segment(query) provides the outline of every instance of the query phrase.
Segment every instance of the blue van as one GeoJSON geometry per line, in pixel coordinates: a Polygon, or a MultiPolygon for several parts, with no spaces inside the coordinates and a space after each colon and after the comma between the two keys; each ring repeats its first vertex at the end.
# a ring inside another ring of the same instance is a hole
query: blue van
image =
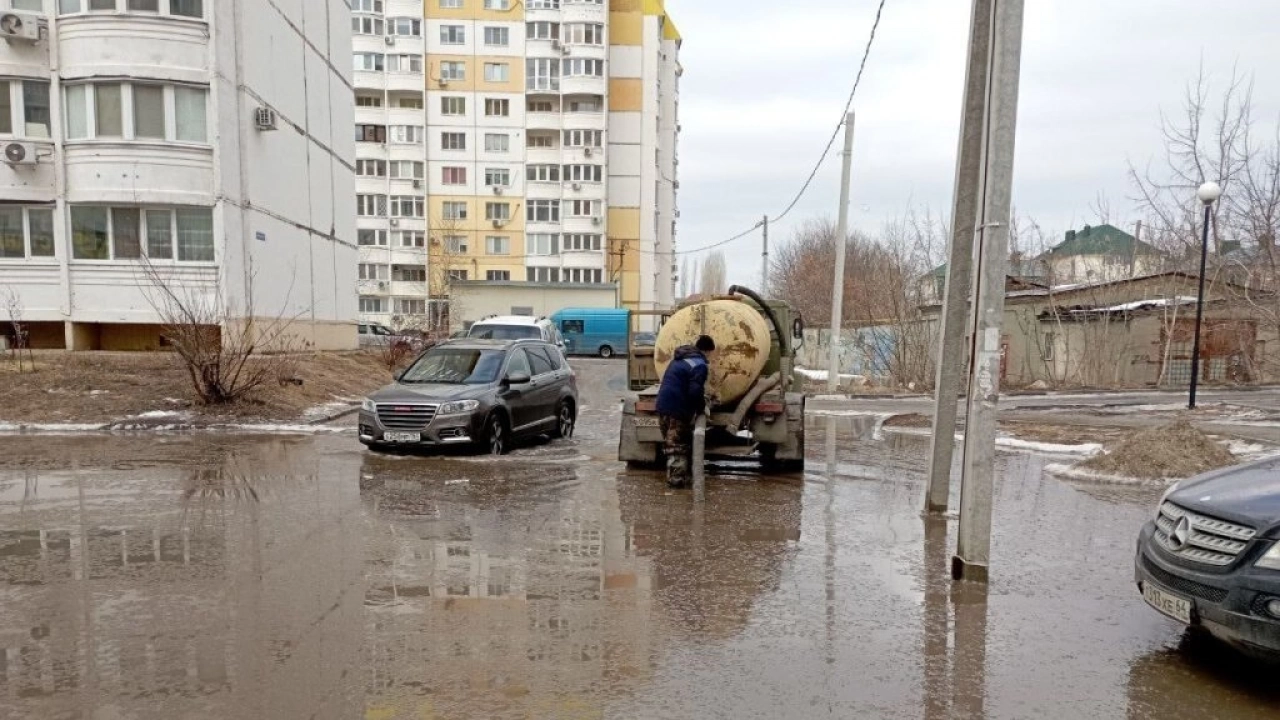
{"type": "Polygon", "coordinates": [[[605,359],[626,351],[629,325],[629,310],[622,308],[565,308],[551,315],[552,322],[563,336],[566,354],[575,355],[597,355],[605,359]]]}

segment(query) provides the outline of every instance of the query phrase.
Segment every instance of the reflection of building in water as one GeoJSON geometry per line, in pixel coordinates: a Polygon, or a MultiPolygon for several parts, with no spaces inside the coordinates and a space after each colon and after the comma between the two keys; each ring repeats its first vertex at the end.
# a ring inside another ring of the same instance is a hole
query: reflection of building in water
{"type": "Polygon", "coordinates": [[[360,632],[358,509],[354,487],[322,482],[314,475],[290,478],[268,474],[289,463],[316,472],[305,447],[274,441],[250,447],[257,452],[229,458],[218,468],[193,471],[174,467],[49,473],[20,486],[0,475],[0,646],[0,705],[22,717],[132,717],[143,718],[306,717],[322,708],[341,708],[342,675],[354,671],[360,632]]]}

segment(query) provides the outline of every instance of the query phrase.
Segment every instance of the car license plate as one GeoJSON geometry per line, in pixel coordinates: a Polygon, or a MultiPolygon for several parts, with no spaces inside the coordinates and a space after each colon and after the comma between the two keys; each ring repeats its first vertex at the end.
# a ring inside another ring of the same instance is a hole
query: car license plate
{"type": "Polygon", "coordinates": [[[1148,582],[1143,584],[1143,596],[1145,601],[1154,608],[1164,614],[1186,625],[1192,625],[1192,601],[1170,593],[1148,582]]]}
{"type": "Polygon", "coordinates": [[[421,434],[416,432],[385,432],[383,438],[386,442],[399,443],[416,443],[421,441],[421,434]]]}
{"type": "Polygon", "coordinates": [[[651,427],[655,428],[659,427],[659,420],[657,417],[647,416],[635,416],[635,427],[651,427]]]}

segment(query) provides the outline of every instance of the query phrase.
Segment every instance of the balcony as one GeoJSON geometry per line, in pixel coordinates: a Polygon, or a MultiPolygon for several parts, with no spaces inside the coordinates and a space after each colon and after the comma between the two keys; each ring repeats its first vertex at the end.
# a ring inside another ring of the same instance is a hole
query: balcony
{"type": "Polygon", "coordinates": [[[558,145],[553,147],[527,147],[525,161],[528,164],[560,164],[562,161],[562,150],[558,145]]]}
{"type": "Polygon", "coordinates": [[[561,113],[552,111],[554,112],[528,112],[526,116],[526,128],[530,130],[560,130],[563,126],[561,113]]]}
{"type": "Polygon", "coordinates": [[[73,203],[96,203],[212,205],[214,200],[213,151],[211,147],[155,142],[97,140],[93,141],[70,141],[65,146],[67,200],[73,203]]]}
{"type": "Polygon", "coordinates": [[[604,77],[589,76],[560,77],[560,84],[561,92],[565,95],[593,95],[604,96],[607,83],[604,77]]]}
{"type": "Polygon", "coordinates": [[[19,143],[32,152],[33,164],[20,164],[0,163],[0,195],[9,200],[33,202],[52,202],[56,196],[56,175],[57,159],[52,141],[45,139],[7,139],[0,141],[0,146],[12,143],[19,143]]]}
{"type": "Polygon", "coordinates": [[[390,294],[399,297],[425,297],[427,294],[427,283],[424,281],[420,282],[412,281],[396,281],[394,280],[390,282],[390,294]]]}
{"type": "Polygon", "coordinates": [[[209,29],[207,21],[169,16],[151,16],[140,14],[63,15],[56,22],[60,71],[62,78],[105,77],[143,77],[197,83],[209,83],[209,29]]]}

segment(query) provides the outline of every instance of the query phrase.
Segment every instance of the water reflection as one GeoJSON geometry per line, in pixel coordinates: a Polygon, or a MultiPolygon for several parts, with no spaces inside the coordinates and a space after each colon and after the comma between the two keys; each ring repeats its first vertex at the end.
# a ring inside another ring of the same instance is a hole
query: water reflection
{"type": "Polygon", "coordinates": [[[1188,633],[1182,636],[1176,647],[1161,648],[1140,656],[1131,665],[1127,680],[1128,705],[1126,717],[1130,720],[1163,720],[1179,717],[1275,718],[1280,711],[1280,684],[1275,681],[1276,666],[1247,657],[1221,645],[1206,635],[1188,633]]]}

